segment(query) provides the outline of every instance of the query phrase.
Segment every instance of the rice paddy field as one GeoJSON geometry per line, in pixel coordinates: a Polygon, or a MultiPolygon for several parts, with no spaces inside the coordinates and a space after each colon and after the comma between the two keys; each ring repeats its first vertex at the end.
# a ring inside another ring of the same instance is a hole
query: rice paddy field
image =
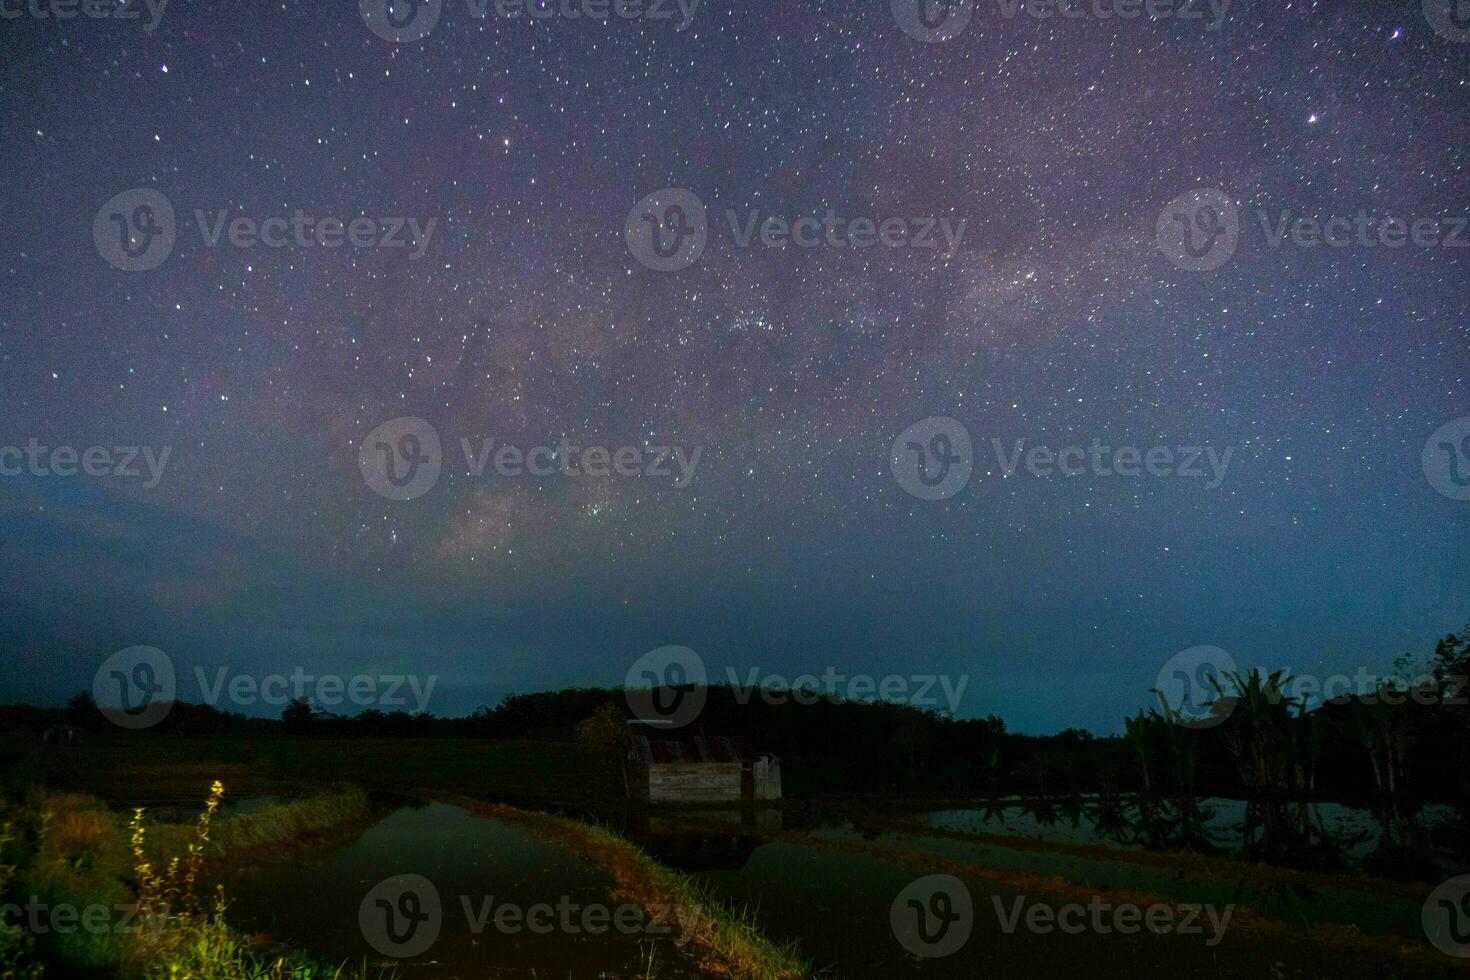
{"type": "Polygon", "coordinates": [[[1443,806],[1377,809],[1328,802],[1154,801],[1139,798],[1009,799],[901,807],[858,800],[808,799],[759,808],[640,808],[617,799],[576,745],[490,742],[261,742],[116,738],[29,760],[7,771],[6,896],[43,924],[7,934],[7,976],[186,977],[948,977],[1061,975],[1085,963],[1088,976],[1134,976],[1154,970],[1224,977],[1430,977],[1463,975],[1464,962],[1438,949],[1424,929],[1424,907],[1438,880],[1466,863],[1460,813],[1443,806]],[[52,908],[107,908],[105,929],[57,929],[52,908]],[[913,909],[933,909],[941,929],[911,928],[913,909]],[[1393,858],[1412,845],[1420,864],[1393,858]]]}

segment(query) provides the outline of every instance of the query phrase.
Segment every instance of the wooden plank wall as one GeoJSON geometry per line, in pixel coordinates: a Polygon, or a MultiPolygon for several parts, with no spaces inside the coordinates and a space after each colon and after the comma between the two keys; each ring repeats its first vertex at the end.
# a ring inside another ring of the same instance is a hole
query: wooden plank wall
{"type": "Polygon", "coordinates": [[[663,764],[655,765],[648,770],[649,799],[654,802],[704,802],[737,801],[741,800],[741,776],[742,768],[740,764],[707,763],[694,765],[681,765],[663,764]]]}

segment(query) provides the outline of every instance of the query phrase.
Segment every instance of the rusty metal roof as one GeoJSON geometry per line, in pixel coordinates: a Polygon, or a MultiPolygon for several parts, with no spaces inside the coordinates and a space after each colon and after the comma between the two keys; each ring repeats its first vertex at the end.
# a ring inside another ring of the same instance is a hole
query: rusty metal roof
{"type": "Polygon", "coordinates": [[[740,763],[752,762],[760,756],[745,739],[721,736],[629,733],[631,751],[647,765],[662,764],[740,763]]]}

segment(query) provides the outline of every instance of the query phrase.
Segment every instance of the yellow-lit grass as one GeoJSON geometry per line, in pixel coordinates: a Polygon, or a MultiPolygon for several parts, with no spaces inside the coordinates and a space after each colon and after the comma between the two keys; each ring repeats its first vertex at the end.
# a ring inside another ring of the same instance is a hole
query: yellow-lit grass
{"type": "MultiPolygon", "coordinates": [[[[138,908],[130,926],[98,933],[85,930],[34,937],[19,933],[25,955],[58,965],[63,977],[77,969],[106,970],[125,980],[351,980],[371,975],[365,965],[355,969],[327,965],[300,951],[267,949],[226,924],[222,893],[207,908],[194,893],[206,863],[221,863],[272,847],[286,848],[363,818],[371,811],[365,794],[356,787],[228,818],[216,817],[224,788],[216,781],[197,821],[191,824],[149,824],[143,809],[135,809],[130,820],[109,811],[100,800],[74,793],[33,793],[22,808],[6,808],[7,832],[1,835],[6,854],[0,863],[0,886],[52,906],[138,908]],[[12,856],[19,867],[4,865],[12,856]]],[[[38,962],[9,962],[20,947],[0,942],[0,978],[37,979],[38,962]]]]}

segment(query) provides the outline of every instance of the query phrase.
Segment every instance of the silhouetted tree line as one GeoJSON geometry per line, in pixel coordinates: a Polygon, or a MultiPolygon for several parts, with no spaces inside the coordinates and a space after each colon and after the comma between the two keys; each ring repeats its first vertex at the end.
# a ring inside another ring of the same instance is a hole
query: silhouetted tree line
{"type": "MultiPolygon", "coordinates": [[[[884,702],[845,701],[825,696],[771,696],[723,685],[705,688],[706,702],[687,734],[741,736],[786,760],[782,775],[789,795],[877,794],[927,796],[1015,793],[1032,796],[1140,792],[1161,796],[1206,794],[1355,797],[1381,795],[1470,799],[1470,716],[1464,679],[1470,674],[1469,627],[1440,641],[1422,679],[1411,688],[1384,678],[1372,694],[1340,697],[1312,709],[1290,694],[1290,676],[1256,670],[1218,678],[1208,719],[1187,719],[1165,702],[1125,720],[1125,735],[1101,738],[1075,728],[1045,737],[1010,733],[1000,718],[957,720],[935,711],[884,702]]],[[[573,688],[560,691],[512,695],[460,718],[370,710],[346,717],[322,710],[303,699],[289,704],[278,722],[180,702],[150,732],[168,735],[249,735],[310,738],[466,738],[577,741],[604,745],[628,711],[621,689],[573,688]]],[[[126,735],[103,719],[89,694],[82,694],[61,710],[14,705],[0,707],[0,727],[39,729],[59,724],[126,735]]]]}

